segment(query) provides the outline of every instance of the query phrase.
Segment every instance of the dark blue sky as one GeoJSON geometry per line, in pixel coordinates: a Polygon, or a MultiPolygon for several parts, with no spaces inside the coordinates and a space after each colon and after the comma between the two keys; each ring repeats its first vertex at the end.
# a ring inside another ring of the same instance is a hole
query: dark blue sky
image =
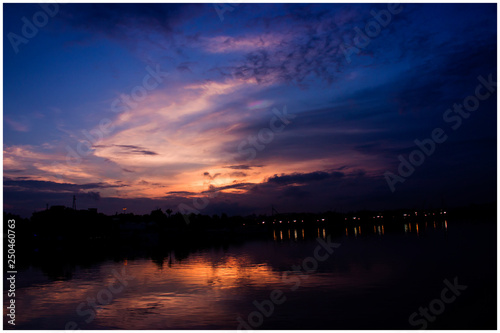
{"type": "Polygon", "coordinates": [[[49,205],[63,204],[69,206],[75,193],[79,208],[96,207],[108,214],[125,208],[139,214],[158,207],[179,210],[179,204],[202,213],[248,214],[269,212],[272,203],[280,212],[400,208],[437,208],[443,201],[449,206],[496,201],[496,90],[483,100],[457,127],[443,115],[470,96],[475,96],[479,76],[496,82],[496,4],[404,4],[394,8],[389,18],[387,4],[226,4],[216,8],[211,4],[67,4],[49,7],[49,16],[37,4],[4,4],[4,210],[25,215],[49,205]],[[448,138],[408,176],[391,190],[386,178],[387,172],[398,175],[399,156],[407,160],[417,147],[413,141],[428,139],[435,128],[441,128],[448,138]],[[34,20],[39,19],[35,36],[25,36],[34,20]],[[360,30],[370,36],[368,42],[358,35],[360,30]],[[385,27],[375,23],[376,13],[385,27]],[[284,110],[293,116],[283,117],[284,110]]]}

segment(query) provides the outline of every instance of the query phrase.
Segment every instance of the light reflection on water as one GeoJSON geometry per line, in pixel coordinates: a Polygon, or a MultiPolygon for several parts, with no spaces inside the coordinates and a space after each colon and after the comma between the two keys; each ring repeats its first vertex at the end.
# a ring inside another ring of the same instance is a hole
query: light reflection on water
{"type": "MultiPolygon", "coordinates": [[[[354,233],[350,236],[346,227],[346,235],[335,240],[341,245],[329,260],[319,263],[319,269],[305,277],[297,291],[291,292],[291,284],[282,279],[283,272],[300,263],[307,257],[313,255],[317,241],[304,239],[306,231],[301,229],[273,230],[270,241],[262,240],[249,242],[226,249],[212,249],[199,251],[180,261],[171,255],[167,265],[159,265],[148,259],[125,259],[119,262],[105,262],[90,268],[77,270],[73,279],[61,281],[41,280],[19,289],[16,299],[19,309],[23,309],[17,318],[17,328],[32,328],[63,329],[68,321],[74,321],[82,329],[207,329],[236,329],[238,316],[244,317],[254,310],[253,300],[267,300],[270,290],[279,289],[285,292],[288,301],[270,317],[262,328],[299,328],[302,322],[305,327],[344,328],[355,322],[354,328],[363,327],[363,322],[356,322],[356,315],[362,314],[368,328],[385,327],[397,318],[398,327],[407,328],[407,315],[439,295],[434,295],[436,281],[440,284],[443,277],[460,276],[465,279],[481,267],[487,267],[478,260],[467,261],[473,250],[484,257],[484,253],[479,247],[461,248],[466,233],[473,243],[482,237],[474,239],[470,231],[446,236],[442,232],[448,228],[448,222],[443,222],[444,230],[436,230],[423,241],[417,223],[404,225],[404,230],[415,235],[410,239],[402,230],[400,235],[384,235],[384,225],[375,226],[372,234],[361,236],[361,226],[351,227],[354,233]],[[114,295],[110,303],[97,306],[97,317],[87,323],[90,314],[79,315],[76,310],[80,304],[90,298],[94,298],[107,286],[117,282],[112,272],[124,270],[133,278],[122,291],[114,295]],[[337,318],[331,313],[341,313],[337,318]],[[440,262],[448,262],[442,268],[440,262]]],[[[311,232],[326,240],[328,233],[324,227],[311,232]]]]}
{"type": "MultiPolygon", "coordinates": [[[[111,304],[98,306],[97,318],[87,325],[86,321],[91,315],[85,315],[75,320],[83,328],[107,326],[111,323],[113,327],[126,329],[132,327],[136,329],[157,327],[193,327],[201,324],[205,326],[219,324],[235,317],[223,318],[229,314],[231,301],[241,300],[240,288],[257,288],[270,287],[281,283],[281,275],[265,263],[252,263],[247,256],[227,256],[215,259],[204,254],[196,254],[181,262],[173,262],[171,267],[159,267],[150,260],[130,260],[119,263],[107,263],[93,270],[86,270],[81,277],[66,281],[56,281],[42,285],[36,285],[23,289],[17,300],[19,307],[25,309],[23,315],[18,317],[18,326],[41,317],[60,316],[72,316],[71,312],[75,312],[79,302],[84,301],[89,297],[95,298],[103,287],[117,282],[111,273],[113,270],[120,271],[125,267],[127,274],[133,277],[123,291],[114,295],[111,304]]],[[[85,306],[83,310],[89,309],[85,306]]]]}

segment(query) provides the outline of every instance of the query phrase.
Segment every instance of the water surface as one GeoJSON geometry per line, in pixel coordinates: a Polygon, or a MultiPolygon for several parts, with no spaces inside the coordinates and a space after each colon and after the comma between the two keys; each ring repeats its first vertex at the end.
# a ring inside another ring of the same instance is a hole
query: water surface
{"type": "Polygon", "coordinates": [[[249,315],[259,329],[411,329],[420,327],[410,325],[408,317],[422,306],[427,308],[432,300],[440,297],[444,278],[451,281],[455,278],[468,288],[429,325],[429,329],[496,328],[496,229],[493,223],[447,223],[412,225],[401,225],[400,232],[389,233],[379,226],[347,228],[344,234],[330,235],[328,228],[277,230],[266,238],[215,248],[200,250],[185,256],[177,256],[173,250],[165,259],[135,258],[117,258],[85,267],[75,267],[68,278],[55,280],[48,277],[39,269],[33,267],[18,274],[17,310],[16,329],[236,329],[242,320],[248,323],[249,315]],[[325,240],[329,238],[340,245],[325,261],[318,263],[317,269],[285,280],[282,275],[314,255],[318,237],[325,240]],[[259,321],[254,302],[265,303],[273,290],[280,290],[285,301],[275,306],[271,314],[259,321]],[[126,276],[125,282],[118,281],[115,274],[124,272],[126,276]]]}

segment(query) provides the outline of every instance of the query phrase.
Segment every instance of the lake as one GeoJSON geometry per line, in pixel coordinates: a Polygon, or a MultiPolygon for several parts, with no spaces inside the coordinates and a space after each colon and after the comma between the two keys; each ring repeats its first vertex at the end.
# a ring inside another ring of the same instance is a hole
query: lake
{"type": "MultiPolygon", "coordinates": [[[[341,233],[331,233],[327,228],[307,229],[299,227],[272,231],[265,237],[227,245],[200,249],[188,254],[179,255],[173,250],[164,258],[116,256],[112,259],[71,268],[71,274],[65,278],[54,279],[35,266],[17,272],[16,329],[299,329],[415,329],[425,326],[429,329],[496,329],[496,222],[447,222],[402,224],[397,232],[388,232],[381,226],[351,226],[341,233]],[[418,309],[432,307],[425,317],[418,309]],[[409,319],[414,312],[413,323],[409,319]]],[[[51,264],[65,266],[61,261],[51,264]]],[[[4,328],[12,327],[4,321],[4,328]]]]}

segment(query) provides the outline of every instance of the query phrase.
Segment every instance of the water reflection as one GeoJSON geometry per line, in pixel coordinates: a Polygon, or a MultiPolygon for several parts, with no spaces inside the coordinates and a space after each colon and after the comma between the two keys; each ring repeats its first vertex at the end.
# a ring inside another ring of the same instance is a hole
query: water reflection
{"type": "MultiPolygon", "coordinates": [[[[293,239],[290,230],[270,230],[265,239],[226,247],[201,249],[179,259],[173,251],[167,254],[168,265],[159,265],[159,259],[127,258],[99,263],[87,268],[77,268],[72,279],[52,281],[38,270],[26,271],[18,276],[30,277],[31,281],[20,284],[15,303],[24,311],[18,318],[16,328],[25,329],[41,328],[52,329],[64,329],[67,321],[74,321],[82,329],[235,329],[238,325],[236,318],[255,311],[253,300],[261,301],[268,299],[270,290],[279,289],[285,291],[288,300],[275,315],[265,319],[264,329],[295,328],[306,324],[310,328],[359,328],[362,324],[369,328],[408,328],[408,314],[415,310],[415,303],[424,304],[435,297],[436,276],[452,276],[457,273],[472,285],[487,278],[485,274],[476,274],[492,266],[486,264],[495,258],[495,241],[483,242],[484,235],[495,238],[494,233],[481,228],[481,238],[478,230],[464,229],[462,238],[457,238],[457,232],[451,233],[444,242],[442,230],[447,228],[447,221],[439,222],[440,231],[430,230],[436,237],[424,247],[420,247],[423,237],[405,237],[401,225],[381,224],[373,225],[352,225],[345,229],[345,235],[349,236],[348,229],[353,230],[350,237],[344,237],[344,226],[338,227],[336,239],[343,245],[334,253],[334,260],[321,261],[319,270],[308,275],[297,291],[290,292],[291,284],[283,281],[283,272],[313,255],[316,244],[315,237],[317,233],[324,238],[334,234],[331,227],[293,228],[293,239]],[[78,315],[77,308],[88,299],[96,298],[103,288],[115,282],[116,278],[111,272],[124,269],[132,278],[124,290],[115,295],[110,303],[96,306],[97,318],[87,323],[88,315],[78,315]],[[377,237],[385,234],[385,228],[397,230],[396,237],[377,237]],[[464,238],[473,241],[474,247],[463,247],[464,238]],[[357,321],[360,310],[364,315],[364,322],[357,321]],[[283,242],[287,235],[296,242],[283,242]],[[452,245],[456,251],[442,251],[452,245]],[[310,238],[305,240],[306,228],[310,238]],[[415,252],[416,247],[425,252],[415,252]],[[343,313],[332,317],[331,313],[343,313]],[[431,268],[435,274],[428,274],[431,268]]],[[[426,233],[424,222],[412,227],[413,235],[426,233]]],[[[494,273],[491,273],[491,284],[495,285],[494,273]]],[[[495,304],[488,304],[487,308],[495,309],[495,304]]],[[[410,228],[406,224],[403,229],[408,232],[410,228]]]]}
{"type": "MultiPolygon", "coordinates": [[[[87,325],[90,315],[82,315],[74,320],[83,329],[101,326],[105,327],[109,325],[121,329],[151,329],[155,327],[196,327],[202,317],[204,325],[219,325],[225,321],[235,319],[228,317],[230,302],[239,299],[238,291],[242,288],[260,288],[281,283],[281,275],[265,263],[255,263],[247,256],[236,256],[227,255],[222,258],[205,255],[194,255],[186,261],[180,262],[173,259],[172,267],[161,269],[150,260],[125,261],[121,263],[107,263],[93,270],[86,271],[78,278],[66,281],[58,281],[24,288],[18,295],[17,304],[26,311],[16,319],[20,327],[38,318],[62,317],[69,318],[73,317],[79,304],[90,298],[96,298],[104,287],[117,282],[112,271],[121,271],[125,265],[127,274],[132,277],[121,293],[115,294],[110,304],[100,304],[97,308],[97,318],[87,325]]],[[[84,305],[81,312],[90,311],[90,307],[84,305]]],[[[64,323],[52,329],[64,329],[64,323]]]]}
{"type": "MultiPolygon", "coordinates": [[[[278,230],[274,229],[272,231],[272,237],[274,241],[281,241],[288,240],[299,241],[306,240],[306,228],[296,228],[292,229],[287,229],[283,230],[283,229],[278,230]]],[[[313,235],[315,235],[314,239],[317,237],[324,239],[326,239],[329,231],[325,228],[318,228],[313,235]]]]}
{"type": "Polygon", "coordinates": [[[406,223],[403,225],[403,229],[405,234],[412,233],[412,232],[416,234],[418,237],[422,236],[430,230],[442,230],[447,231],[448,225],[447,220],[443,220],[445,221],[438,221],[440,222],[433,221],[429,228],[429,226],[428,222],[417,222],[411,223],[413,222],[406,223]]]}

